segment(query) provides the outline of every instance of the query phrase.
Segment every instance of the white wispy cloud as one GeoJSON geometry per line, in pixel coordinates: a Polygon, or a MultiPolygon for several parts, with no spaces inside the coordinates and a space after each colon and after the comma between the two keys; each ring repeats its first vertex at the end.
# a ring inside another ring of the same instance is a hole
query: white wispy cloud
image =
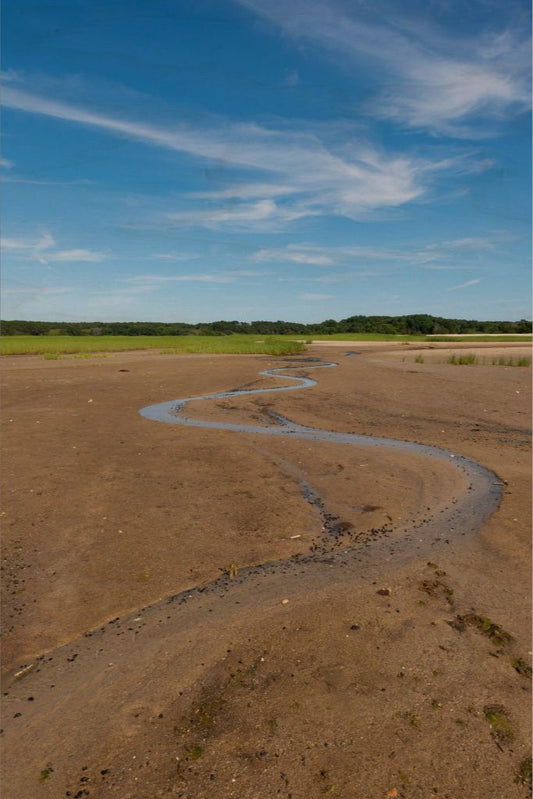
{"type": "Polygon", "coordinates": [[[194,192],[187,195],[191,198],[198,199],[222,200],[227,199],[248,200],[267,196],[272,197],[285,196],[294,193],[294,187],[287,185],[281,185],[274,183],[258,183],[254,182],[246,183],[241,182],[224,189],[220,189],[204,192],[194,192]]]}
{"type": "Polygon", "coordinates": [[[156,253],[151,256],[152,258],[163,261],[176,262],[188,262],[192,260],[196,260],[200,258],[200,255],[196,253],[179,252],[173,251],[163,253],[156,253]]]}
{"type": "Polygon", "coordinates": [[[329,266],[333,264],[334,260],[331,255],[322,253],[319,247],[308,247],[288,244],[285,248],[271,249],[262,249],[256,252],[253,257],[258,261],[267,261],[290,262],[310,265],[325,266],[329,266]]]}
{"type": "Polygon", "coordinates": [[[6,158],[4,158],[0,157],[0,167],[4,168],[5,169],[11,169],[14,165],[12,161],[6,158]]]}
{"type": "Polygon", "coordinates": [[[71,250],[60,250],[51,252],[46,254],[46,259],[50,262],[68,262],[72,263],[79,262],[87,262],[94,263],[103,261],[105,258],[105,253],[82,249],[73,249],[71,250]]]}
{"type": "Polygon", "coordinates": [[[35,250],[39,251],[47,249],[55,245],[55,241],[50,233],[44,233],[37,241],[25,239],[16,239],[4,237],[0,240],[1,245],[3,249],[12,250],[35,250]]]}
{"type": "Polygon", "coordinates": [[[396,248],[375,246],[323,246],[304,243],[291,243],[281,248],[264,248],[257,251],[251,256],[254,261],[265,262],[291,263],[326,267],[342,265],[348,266],[371,261],[377,261],[403,263],[429,269],[465,269],[466,263],[456,264],[457,254],[462,252],[463,259],[468,255],[495,249],[505,238],[472,237],[447,241],[433,242],[421,247],[396,248]],[[450,259],[454,263],[445,263],[450,259]]]}
{"type": "Polygon", "coordinates": [[[472,279],[456,286],[454,286],[448,289],[448,291],[453,291],[469,287],[473,285],[475,285],[481,282],[481,279],[472,279]]]}
{"type": "Polygon", "coordinates": [[[44,254],[51,248],[55,246],[55,241],[50,233],[43,233],[38,240],[24,239],[15,239],[3,236],[0,240],[0,248],[4,251],[13,251],[17,254],[28,256],[36,259],[41,263],[48,263],[44,254]]]}
{"type": "Polygon", "coordinates": [[[293,69],[287,73],[283,82],[285,86],[289,88],[293,88],[297,86],[300,82],[300,78],[299,74],[297,70],[293,69]]]}
{"type": "Polygon", "coordinates": [[[35,258],[41,263],[46,264],[53,262],[66,262],[70,263],[83,262],[90,262],[94,263],[103,261],[106,257],[104,253],[85,249],[79,249],[61,250],[55,249],[56,243],[51,233],[45,232],[37,241],[25,239],[2,238],[0,241],[0,246],[3,250],[10,251],[35,258]]]}
{"type": "Polygon", "coordinates": [[[272,181],[258,181],[251,176],[245,187],[242,182],[226,189],[206,193],[204,198],[215,202],[209,207],[179,209],[166,215],[166,222],[211,227],[274,229],[304,217],[323,215],[334,215],[363,220],[373,214],[399,207],[422,197],[443,174],[462,174],[480,166],[474,159],[440,158],[433,160],[416,155],[408,156],[387,153],[358,140],[340,145],[321,139],[322,132],[267,128],[256,125],[224,122],[201,128],[183,124],[168,129],[146,123],[124,120],[111,115],[99,113],[7,86],[3,98],[5,107],[93,127],[112,135],[125,137],[201,159],[214,159],[228,167],[247,167],[258,173],[270,173],[272,181]]]}
{"type": "Polygon", "coordinates": [[[460,249],[473,250],[492,250],[505,238],[471,237],[466,237],[464,238],[446,241],[436,244],[428,245],[426,249],[443,249],[456,250],[460,249]]]}
{"type": "Polygon", "coordinates": [[[422,128],[436,133],[465,137],[483,136],[488,131],[472,124],[476,117],[499,119],[508,111],[524,111],[530,107],[529,71],[530,63],[528,31],[493,31],[459,36],[422,24],[407,13],[400,13],[395,3],[380,3],[370,5],[301,0],[235,0],[242,5],[279,26],[285,35],[294,39],[310,41],[346,70],[363,69],[367,75],[369,63],[377,75],[375,99],[368,105],[368,111],[376,116],[391,119],[415,128],[422,128]]]}
{"type": "Polygon", "coordinates": [[[11,296],[22,296],[26,295],[32,297],[51,296],[64,294],[72,291],[72,287],[51,287],[33,286],[35,287],[13,288],[7,288],[3,289],[3,294],[11,296]]]}
{"type": "Polygon", "coordinates": [[[135,283],[139,283],[148,285],[153,284],[161,284],[178,282],[220,283],[219,284],[231,283],[234,279],[231,276],[222,274],[198,274],[176,275],[162,275],[149,274],[132,277],[128,279],[128,282],[135,283]]]}
{"type": "Polygon", "coordinates": [[[271,199],[265,199],[252,203],[242,203],[211,210],[195,210],[179,212],[167,213],[166,218],[169,222],[215,229],[221,227],[230,226],[234,229],[240,230],[276,229],[285,224],[307,216],[319,215],[319,211],[295,205],[287,207],[281,206],[271,199]]]}
{"type": "Polygon", "coordinates": [[[305,301],[322,301],[326,300],[331,299],[333,295],[316,293],[303,293],[298,296],[298,299],[305,301]]]}
{"type": "Polygon", "coordinates": [[[64,181],[56,180],[43,180],[9,175],[2,178],[4,183],[20,184],[42,186],[85,186],[92,185],[92,180],[80,179],[64,181]]]}

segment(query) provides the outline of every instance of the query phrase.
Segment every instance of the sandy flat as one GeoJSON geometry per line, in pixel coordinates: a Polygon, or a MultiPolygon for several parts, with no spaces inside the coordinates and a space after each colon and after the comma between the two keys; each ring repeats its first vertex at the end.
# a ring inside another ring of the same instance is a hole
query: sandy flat
{"type": "Polygon", "coordinates": [[[46,361],[33,357],[3,358],[3,535],[4,791],[19,798],[77,796],[148,799],[152,797],[406,797],[525,797],[530,721],[530,457],[531,369],[494,366],[457,367],[440,361],[450,349],[424,351],[424,362],[414,362],[413,346],[337,341],[331,349],[314,345],[305,356],[337,360],[339,367],[312,374],[304,361],[256,356],[162,356],[151,353],[124,353],[97,359],[46,361]],[[222,390],[276,384],[258,372],[290,363],[319,382],[313,389],[196,404],[189,411],[198,418],[268,424],[272,410],[309,427],[424,442],[465,454],[492,470],[505,487],[500,508],[474,536],[449,528],[421,540],[419,525],[469,489],[455,469],[418,456],[322,443],[163,425],[141,418],[138,409],[157,402],[222,390]],[[321,502],[311,501],[302,486],[310,486],[321,502]],[[338,352],[339,347],[365,352],[356,356],[338,352]]]}

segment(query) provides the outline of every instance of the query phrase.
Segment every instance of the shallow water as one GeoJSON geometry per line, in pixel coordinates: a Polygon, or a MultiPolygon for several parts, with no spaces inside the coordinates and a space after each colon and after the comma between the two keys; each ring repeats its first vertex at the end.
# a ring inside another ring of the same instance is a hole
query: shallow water
{"type": "MultiPolygon", "coordinates": [[[[460,524],[463,532],[476,530],[498,505],[502,494],[503,485],[495,474],[476,462],[460,454],[439,447],[409,441],[349,433],[337,432],[303,426],[274,413],[269,416],[281,424],[268,426],[237,424],[188,418],[184,413],[187,404],[192,401],[209,400],[304,389],[316,385],[317,381],[310,378],[285,374],[289,370],[302,367],[294,365],[262,371],[260,375],[290,381],[290,385],[268,388],[227,391],[168,401],[143,408],[139,413],[145,418],[160,422],[258,435],[280,436],[353,446],[374,447],[404,452],[448,462],[450,466],[461,471],[468,481],[468,489],[460,498],[454,499],[445,516],[440,518],[440,522],[454,523],[453,530],[460,524]]],[[[308,362],[304,363],[306,369],[335,368],[337,363],[308,362]]]]}

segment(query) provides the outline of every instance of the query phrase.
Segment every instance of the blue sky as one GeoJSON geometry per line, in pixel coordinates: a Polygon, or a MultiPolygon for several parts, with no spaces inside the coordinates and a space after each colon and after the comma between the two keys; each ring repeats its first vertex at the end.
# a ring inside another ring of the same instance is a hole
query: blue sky
{"type": "Polygon", "coordinates": [[[354,315],[427,313],[451,317],[487,319],[531,318],[530,269],[530,3],[498,0],[337,0],[53,0],[5,0],[3,27],[3,319],[189,321],[280,319],[308,322],[354,315]]]}

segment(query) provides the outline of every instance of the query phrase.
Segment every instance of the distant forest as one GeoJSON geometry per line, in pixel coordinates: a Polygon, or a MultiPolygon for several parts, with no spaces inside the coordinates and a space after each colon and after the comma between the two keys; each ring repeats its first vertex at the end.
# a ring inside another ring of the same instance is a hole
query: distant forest
{"type": "Polygon", "coordinates": [[[193,324],[178,322],[171,323],[151,322],[48,322],[17,320],[2,321],[0,329],[3,336],[24,335],[72,335],[76,336],[99,335],[153,336],[160,335],[229,335],[234,333],[264,335],[298,334],[304,336],[323,334],[364,333],[415,335],[435,334],[439,335],[475,333],[483,334],[494,333],[532,333],[532,322],[527,320],[513,321],[484,321],[442,318],[424,314],[401,316],[353,316],[339,321],[328,319],[320,323],[308,324],[280,321],[254,321],[249,323],[236,321],[221,321],[193,324]]]}

